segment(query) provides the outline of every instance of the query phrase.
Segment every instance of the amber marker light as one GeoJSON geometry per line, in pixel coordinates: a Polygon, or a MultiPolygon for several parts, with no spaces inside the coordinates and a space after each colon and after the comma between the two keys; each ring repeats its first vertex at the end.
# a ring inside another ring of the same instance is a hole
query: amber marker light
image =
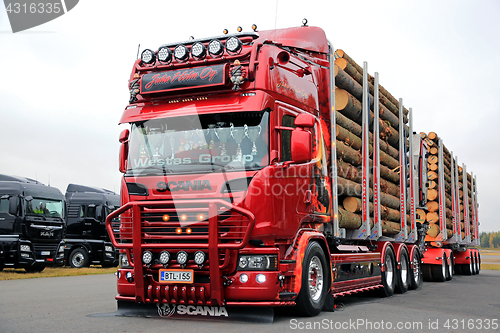
{"type": "Polygon", "coordinates": [[[187,215],[186,214],[182,214],[180,217],[180,220],[185,221],[187,220],[187,215]]]}
{"type": "Polygon", "coordinates": [[[192,230],[189,228],[187,228],[186,231],[187,234],[191,234],[192,230]]]}
{"type": "Polygon", "coordinates": [[[170,220],[170,216],[167,214],[166,214],[162,216],[163,220],[164,221],[166,222],[170,220]]]}
{"type": "Polygon", "coordinates": [[[182,229],[181,228],[177,228],[176,231],[177,234],[181,234],[182,233],[182,229]]]}
{"type": "Polygon", "coordinates": [[[199,221],[203,221],[205,219],[205,215],[203,214],[199,214],[198,213],[197,218],[199,221]]]}

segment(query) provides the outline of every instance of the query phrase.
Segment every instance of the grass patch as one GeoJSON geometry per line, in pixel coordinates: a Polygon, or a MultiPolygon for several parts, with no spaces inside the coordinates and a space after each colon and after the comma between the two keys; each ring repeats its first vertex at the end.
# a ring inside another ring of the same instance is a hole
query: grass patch
{"type": "Polygon", "coordinates": [[[73,268],[69,267],[46,267],[42,272],[36,273],[28,273],[23,269],[19,269],[5,268],[0,274],[0,280],[28,279],[33,278],[57,277],[66,276],[94,275],[99,274],[108,274],[113,273],[117,271],[117,267],[105,268],[100,267],[90,267],[78,269],[73,268]]]}
{"type": "Polygon", "coordinates": [[[481,263],[481,270],[500,270],[500,265],[498,264],[487,264],[481,263]]]}

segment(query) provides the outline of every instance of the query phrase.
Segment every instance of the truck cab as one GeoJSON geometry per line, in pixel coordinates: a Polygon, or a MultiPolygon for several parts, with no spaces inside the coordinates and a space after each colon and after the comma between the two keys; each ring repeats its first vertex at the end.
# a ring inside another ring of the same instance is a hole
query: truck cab
{"type": "MultiPolygon", "coordinates": [[[[65,242],[65,264],[75,268],[87,267],[91,264],[97,264],[106,267],[116,266],[118,262],[118,253],[111,243],[105,225],[105,220],[108,214],[120,206],[119,195],[109,190],[86,186],[73,184],[69,184],[66,191],[67,217],[67,228],[65,242]]],[[[113,223],[120,222],[116,218],[113,223]]]]}
{"type": "Polygon", "coordinates": [[[65,214],[64,197],[58,189],[44,185],[32,179],[5,175],[0,175],[0,271],[5,267],[22,268],[29,272],[41,271],[48,265],[62,265],[64,245],[62,241],[65,225],[65,214]]]}

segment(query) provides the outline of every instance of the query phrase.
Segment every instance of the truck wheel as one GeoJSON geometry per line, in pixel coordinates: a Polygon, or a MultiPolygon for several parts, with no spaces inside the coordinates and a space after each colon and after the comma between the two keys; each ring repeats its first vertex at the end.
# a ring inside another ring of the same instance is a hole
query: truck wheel
{"type": "Polygon", "coordinates": [[[478,275],[481,269],[481,259],[479,251],[477,254],[476,261],[477,269],[477,273],[478,275]]]}
{"type": "Polygon", "coordinates": [[[89,257],[87,251],[81,248],[77,248],[71,252],[69,259],[70,265],[71,267],[76,268],[88,267],[89,265],[89,257]]]}
{"type": "Polygon", "coordinates": [[[42,272],[45,268],[45,266],[30,266],[32,267],[26,267],[25,270],[27,273],[37,273],[42,272]]]}
{"type": "Polygon", "coordinates": [[[447,263],[446,265],[447,269],[446,280],[449,281],[453,279],[454,271],[453,253],[451,253],[449,259],[449,264],[447,263]]]}
{"type": "Polygon", "coordinates": [[[296,300],[296,312],[302,316],[315,316],[319,314],[323,308],[329,287],[329,271],[325,255],[320,245],[316,242],[310,242],[306,249],[303,261],[301,289],[296,300]]]}
{"type": "Polygon", "coordinates": [[[396,273],[397,278],[395,290],[398,293],[405,293],[408,291],[410,280],[409,275],[410,277],[409,257],[407,251],[403,251],[401,254],[400,261],[400,267],[397,271],[397,275],[396,273]]]}
{"type": "Polygon", "coordinates": [[[383,288],[381,291],[382,296],[389,297],[393,295],[395,290],[396,282],[396,265],[394,253],[391,247],[387,247],[384,255],[385,261],[385,269],[382,273],[382,282],[383,288]]]}
{"type": "Polygon", "coordinates": [[[476,258],[474,254],[473,253],[471,257],[472,269],[472,275],[476,275],[477,274],[476,265],[476,258]]]}
{"type": "Polygon", "coordinates": [[[413,264],[413,268],[410,272],[410,284],[409,289],[414,290],[415,290],[421,287],[422,283],[422,269],[420,256],[419,251],[415,250],[414,252],[413,250],[413,256],[412,260],[413,264]]]}
{"type": "Polygon", "coordinates": [[[431,265],[431,272],[433,279],[433,281],[438,282],[445,282],[446,280],[447,269],[446,264],[446,256],[444,252],[443,255],[441,262],[441,265],[431,265]]]}

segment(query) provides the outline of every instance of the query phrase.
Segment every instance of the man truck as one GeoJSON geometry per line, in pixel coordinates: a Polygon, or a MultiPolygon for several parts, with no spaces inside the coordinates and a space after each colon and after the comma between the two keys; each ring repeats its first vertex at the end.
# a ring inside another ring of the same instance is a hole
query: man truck
{"type": "MultiPolygon", "coordinates": [[[[112,267],[118,265],[118,253],[109,240],[108,232],[105,227],[105,219],[110,212],[119,207],[120,203],[119,195],[109,190],[74,184],[69,184],[66,191],[67,219],[67,225],[65,243],[64,257],[66,265],[76,268],[88,267],[91,264],[101,265],[104,267],[112,267]]],[[[120,222],[116,218],[112,224],[120,222]]]]}
{"type": "Polygon", "coordinates": [[[263,31],[242,32],[161,45],[157,50],[145,49],[135,63],[129,80],[130,100],[119,122],[131,126],[120,134],[121,206],[107,217],[106,224],[112,243],[120,252],[116,297],[119,309],[138,304],[156,306],[160,315],[184,314],[226,316],[239,307],[293,307],[299,315],[312,316],[334,307],[334,297],[375,289],[384,296],[421,286],[425,230],[416,220],[416,188],[413,164],[412,112],[378,83],[378,74],[369,77],[366,63],[361,68],[342,50],[335,51],[322,29],[304,23],[301,27],[263,31]],[[112,220],[119,217],[120,227],[113,227],[112,220]]]}
{"type": "Polygon", "coordinates": [[[40,272],[48,265],[63,265],[64,245],[62,240],[65,226],[65,218],[64,197],[58,189],[43,184],[35,180],[28,178],[4,175],[0,175],[0,271],[6,268],[23,268],[28,272],[40,272]]]}

